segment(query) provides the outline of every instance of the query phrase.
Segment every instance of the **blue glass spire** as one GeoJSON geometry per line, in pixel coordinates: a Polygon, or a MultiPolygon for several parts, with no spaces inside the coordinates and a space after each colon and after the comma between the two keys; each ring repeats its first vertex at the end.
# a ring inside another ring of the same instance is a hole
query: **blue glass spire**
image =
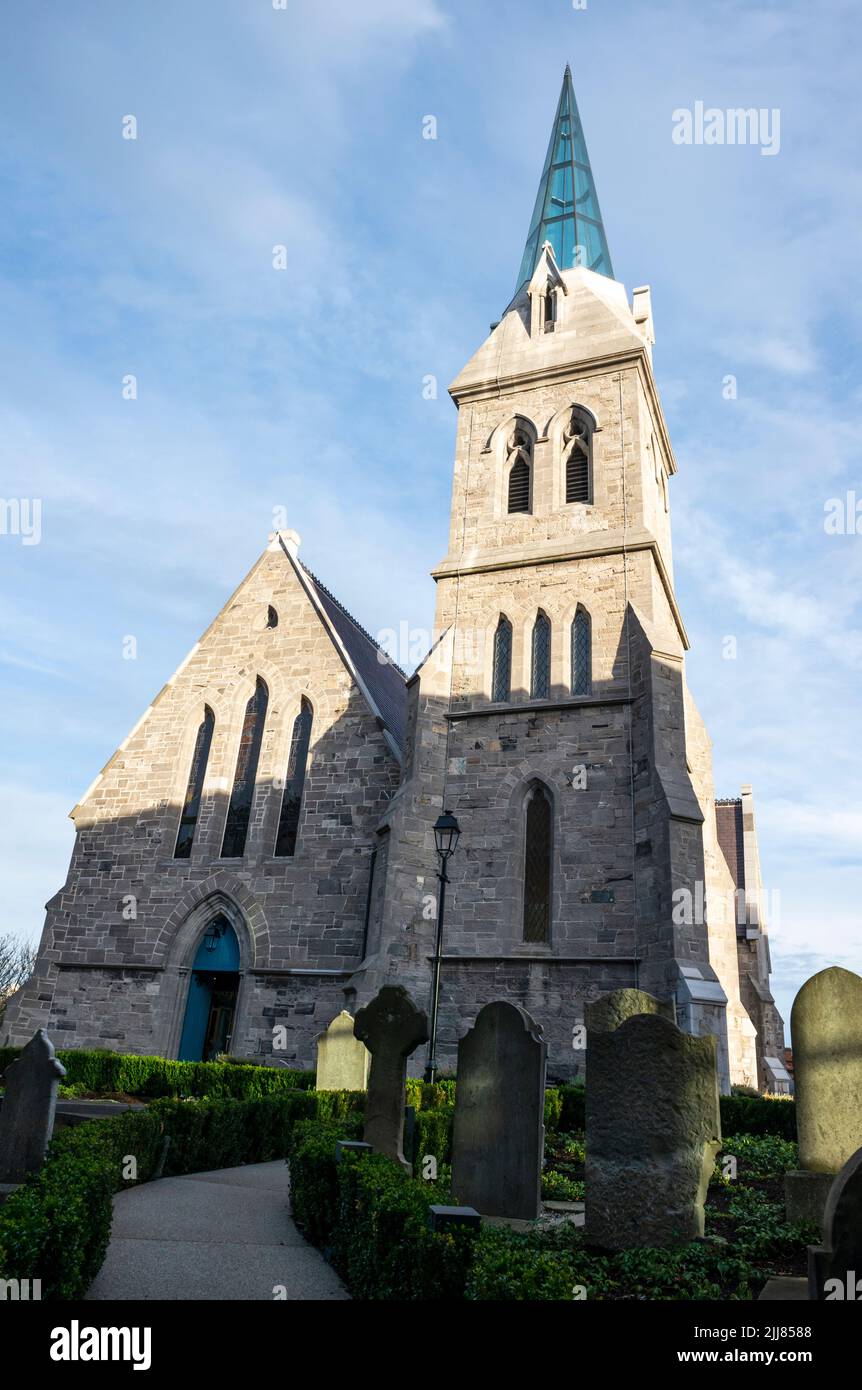
{"type": "Polygon", "coordinates": [[[614,279],[613,270],[582,126],[574,93],[571,70],[567,64],[553,129],[531,222],[518,281],[518,290],[532,277],[544,242],[550,241],[560,270],[582,265],[614,279]]]}

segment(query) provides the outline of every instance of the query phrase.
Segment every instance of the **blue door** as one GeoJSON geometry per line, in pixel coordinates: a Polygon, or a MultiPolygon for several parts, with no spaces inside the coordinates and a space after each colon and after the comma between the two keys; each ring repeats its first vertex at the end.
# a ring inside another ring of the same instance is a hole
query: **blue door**
{"type": "Polygon", "coordinates": [[[239,981],[239,948],[234,930],[224,917],[218,917],[206,928],[193,963],[178,1059],[194,1061],[208,1060],[207,1053],[228,1048],[239,981]]]}

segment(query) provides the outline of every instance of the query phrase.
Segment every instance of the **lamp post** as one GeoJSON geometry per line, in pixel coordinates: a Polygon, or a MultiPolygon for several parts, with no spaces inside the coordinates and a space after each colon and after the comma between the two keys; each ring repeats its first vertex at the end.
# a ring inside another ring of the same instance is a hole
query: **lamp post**
{"type": "Polygon", "coordinates": [[[215,951],[223,935],[223,931],[218,922],[214,921],[209,927],[204,937],[204,944],[207,951],[211,952],[215,951]]]}
{"type": "Polygon", "coordinates": [[[426,1082],[434,1083],[437,1068],[436,1053],[442,942],[446,886],[449,881],[447,874],[448,859],[454,852],[460,836],[460,828],[456,818],[444,809],[433,826],[436,851],[441,862],[441,869],[437,876],[440,884],[438,902],[432,988],[430,1040],[429,1054],[424,1076],[426,1082]]]}

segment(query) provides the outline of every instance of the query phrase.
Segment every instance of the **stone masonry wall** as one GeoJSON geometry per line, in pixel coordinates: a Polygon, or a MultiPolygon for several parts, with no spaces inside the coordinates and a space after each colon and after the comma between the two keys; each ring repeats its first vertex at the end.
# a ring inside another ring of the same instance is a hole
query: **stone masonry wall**
{"type": "Polygon", "coordinates": [[[311,1063],[314,1038],[343,1004],[336,990],[361,958],[371,850],[378,821],[399,780],[399,765],[294,572],[281,546],[266,552],[73,815],[78,832],[66,884],[49,905],[37,976],[7,1022],[7,1035],[21,1043],[42,1025],[65,1043],[177,1054],[188,968],[205,925],[207,903],[232,910],[242,955],[243,981],[232,1048],[246,1055],[271,1048],[273,1022],[286,1024],[297,1055],[311,1063]],[[268,683],[269,701],[246,852],[241,859],[221,859],[221,844],[245,707],[259,675],[268,683]],[[303,695],[312,702],[314,721],[296,856],[277,859],[273,853],[292,728],[303,695]],[[194,740],[206,703],[215,713],[215,729],[191,859],[175,860],[173,852],[194,740]],[[272,970],[319,971],[316,979],[252,973],[272,970]],[[278,626],[266,627],[269,605],[278,612],[278,626]],[[194,916],[192,940],[183,925],[194,916]],[[95,965],[127,969],[93,971],[95,965]]]}

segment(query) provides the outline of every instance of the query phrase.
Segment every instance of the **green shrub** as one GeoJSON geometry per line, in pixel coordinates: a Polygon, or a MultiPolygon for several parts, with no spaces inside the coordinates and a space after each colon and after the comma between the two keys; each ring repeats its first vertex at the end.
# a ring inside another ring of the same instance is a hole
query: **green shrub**
{"type": "Polygon", "coordinates": [[[338,1167],[335,1157],[336,1140],[357,1138],[359,1134],[358,1117],[352,1117],[345,1123],[318,1120],[298,1122],[294,1128],[289,1150],[292,1213],[296,1223],[311,1243],[328,1252],[338,1217],[338,1167]]]}
{"type": "Polygon", "coordinates": [[[452,1204],[451,1193],[446,1185],[414,1181],[391,1161],[379,1155],[349,1156],[337,1165],[338,1217],[333,1237],[333,1262],[355,1297],[370,1300],[450,1301],[462,1299],[476,1234],[475,1229],[463,1227],[440,1233],[429,1231],[429,1209],[432,1203],[452,1204]]]}
{"type": "Polygon", "coordinates": [[[465,1297],[475,1301],[511,1301],[534,1300],[572,1301],[585,1289],[587,1299],[600,1298],[611,1291],[608,1258],[587,1253],[580,1229],[566,1223],[549,1230],[520,1233],[503,1228],[483,1226],[475,1248],[474,1258],[466,1284],[465,1297]]]}
{"type": "Polygon", "coordinates": [[[721,1095],[720,1102],[722,1132],[735,1135],[745,1134],[758,1135],[772,1134],[793,1142],[797,1140],[795,1104],[791,1098],[782,1099],[736,1095],[721,1095]]]}
{"type": "Polygon", "coordinates": [[[344,1155],[340,1163],[335,1162],[335,1140],[350,1136],[336,1123],[315,1121],[296,1124],[290,1153],[291,1197],[294,1218],[306,1237],[329,1256],[355,1297],[364,1299],[429,1300],[462,1298],[475,1231],[466,1229],[434,1234],[428,1228],[429,1206],[434,1203],[452,1204],[451,1191],[446,1181],[431,1183],[409,1177],[392,1162],[378,1155],[344,1155]]]}
{"type": "Polygon", "coordinates": [[[166,1174],[178,1174],[270,1160],[286,1155],[295,1123],[315,1113],[315,1098],[311,1093],[298,1092],[249,1101],[157,1102],[145,1109],[59,1131],[52,1141],[42,1170],[31,1175],[0,1209],[0,1279],[42,1279],[42,1299],[73,1299],[82,1298],[102,1264],[110,1235],[112,1194],[132,1184],[149,1180],[157,1170],[167,1136],[170,1140],[164,1170],[166,1174]]]}
{"type": "Polygon", "coordinates": [[[351,1115],[363,1113],[365,1104],[365,1091],[352,1091],[340,1090],[338,1091],[315,1091],[317,1117],[324,1121],[344,1119],[351,1115]]]}
{"type": "Polygon", "coordinates": [[[562,1201],[571,1202],[584,1200],[585,1184],[583,1180],[573,1179],[560,1172],[552,1170],[543,1172],[541,1183],[541,1194],[543,1199],[550,1201],[562,1201]]]}
{"type": "Polygon", "coordinates": [[[679,1250],[639,1249],[623,1251],[612,1258],[612,1276],[618,1285],[617,1297],[662,1301],[677,1300],[695,1301],[727,1298],[747,1300],[752,1297],[749,1282],[754,1272],[746,1261],[720,1241],[693,1242],[679,1250]]]}
{"type": "MultiPolygon", "coordinates": [[[[65,1086],[71,1088],[72,1095],[118,1093],[148,1098],[187,1097],[219,1099],[254,1100],[269,1095],[281,1095],[292,1089],[311,1089],[314,1085],[314,1072],[266,1066],[233,1058],[230,1062],[208,1063],[183,1062],[154,1056],[141,1056],[86,1049],[59,1050],[57,1056],[66,1069],[65,1086]]],[[[19,1055],[20,1049],[0,1049],[0,1070],[4,1070],[19,1055]]]]}
{"type": "Polygon", "coordinates": [[[427,1155],[432,1155],[436,1158],[438,1166],[451,1163],[452,1151],[452,1138],[454,1119],[454,1105],[447,1105],[431,1110],[419,1110],[416,1115],[416,1121],[413,1154],[406,1156],[414,1163],[414,1171],[419,1177],[423,1158],[427,1155]]]}
{"type": "Polygon", "coordinates": [[[426,1083],[420,1078],[408,1078],[406,1085],[406,1104],[412,1106],[418,1111],[454,1104],[455,1090],[455,1079],[445,1078],[432,1083],[426,1083]]]}
{"type": "Polygon", "coordinates": [[[562,1105],[558,1129],[567,1133],[578,1132],[583,1132],[585,1128],[585,1087],[581,1084],[572,1084],[559,1087],[562,1105]]]}
{"type": "Polygon", "coordinates": [[[559,1088],[550,1087],[545,1089],[544,1100],[544,1125],[547,1133],[554,1133],[559,1129],[563,1106],[563,1099],[559,1088]]]}
{"type": "Polygon", "coordinates": [[[732,1191],[727,1214],[736,1224],[732,1242],[734,1252],[755,1263],[792,1260],[809,1243],[819,1243],[820,1233],[817,1228],[800,1222],[787,1223],[784,1202],[755,1189],[739,1186],[732,1191]]]}
{"type": "Polygon", "coordinates": [[[737,1179],[742,1180],[779,1176],[798,1166],[798,1148],[797,1144],[773,1134],[758,1135],[736,1134],[723,1139],[721,1151],[717,1157],[716,1167],[720,1175],[723,1155],[733,1155],[737,1160],[737,1179]]]}

